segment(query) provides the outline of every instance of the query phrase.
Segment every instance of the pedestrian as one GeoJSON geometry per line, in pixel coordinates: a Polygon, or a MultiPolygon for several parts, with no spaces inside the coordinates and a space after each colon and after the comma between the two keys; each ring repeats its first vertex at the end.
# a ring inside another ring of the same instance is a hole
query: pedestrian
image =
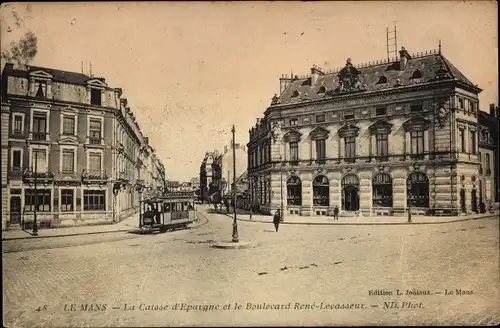
{"type": "Polygon", "coordinates": [[[278,232],[279,226],[281,219],[281,214],[280,209],[277,209],[277,210],[273,218],[273,222],[275,227],[276,232],[278,232]]]}
{"type": "Polygon", "coordinates": [[[335,206],[334,211],[334,220],[338,220],[339,210],[338,206],[335,206]]]}

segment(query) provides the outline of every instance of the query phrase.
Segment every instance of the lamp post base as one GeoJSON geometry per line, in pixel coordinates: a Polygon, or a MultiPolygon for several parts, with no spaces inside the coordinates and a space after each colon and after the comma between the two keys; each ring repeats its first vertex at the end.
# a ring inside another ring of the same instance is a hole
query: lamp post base
{"type": "Polygon", "coordinates": [[[211,245],[211,247],[221,249],[244,249],[251,248],[255,247],[255,245],[249,242],[244,241],[234,242],[223,241],[219,241],[211,245]]]}
{"type": "Polygon", "coordinates": [[[235,223],[234,222],[233,227],[232,241],[233,243],[237,243],[239,242],[239,238],[237,226],[237,223],[235,223]]]}

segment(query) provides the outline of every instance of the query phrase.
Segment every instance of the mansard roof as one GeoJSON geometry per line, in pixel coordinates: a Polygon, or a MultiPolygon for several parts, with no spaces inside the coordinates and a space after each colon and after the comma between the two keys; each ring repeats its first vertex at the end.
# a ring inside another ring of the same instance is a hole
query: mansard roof
{"type": "Polygon", "coordinates": [[[30,74],[34,72],[44,72],[52,76],[51,80],[70,84],[84,85],[90,80],[92,81],[99,80],[100,82],[105,84],[104,78],[98,78],[89,76],[81,73],[65,71],[56,69],[34,66],[26,66],[26,70],[20,69],[10,68],[8,75],[18,77],[29,78],[30,74]]]}
{"type": "Polygon", "coordinates": [[[422,54],[419,56],[409,59],[405,68],[401,71],[399,61],[382,63],[364,67],[353,65],[349,59],[343,69],[338,72],[333,72],[319,75],[315,83],[311,85],[312,81],[311,77],[306,77],[301,79],[295,78],[279,97],[278,104],[299,103],[305,101],[318,100],[330,97],[340,93],[342,79],[345,88],[345,81],[359,81],[354,89],[358,92],[372,91],[390,89],[399,86],[407,86],[446,79],[456,80],[480,92],[481,90],[475,85],[446,58],[441,54],[437,52],[432,52],[427,55],[422,54]]]}

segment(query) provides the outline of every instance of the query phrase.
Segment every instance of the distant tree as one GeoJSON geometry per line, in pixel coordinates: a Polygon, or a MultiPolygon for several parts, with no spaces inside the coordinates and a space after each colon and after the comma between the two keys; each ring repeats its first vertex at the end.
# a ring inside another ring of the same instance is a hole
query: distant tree
{"type": "Polygon", "coordinates": [[[18,41],[10,41],[10,48],[3,50],[1,54],[3,60],[10,62],[14,62],[20,65],[26,65],[32,62],[35,57],[37,53],[37,43],[38,41],[36,36],[33,32],[29,31],[18,41]]]}
{"type": "Polygon", "coordinates": [[[4,62],[8,62],[15,63],[19,65],[26,65],[31,63],[37,54],[38,48],[38,40],[36,35],[26,27],[24,16],[27,20],[31,20],[31,9],[30,4],[23,8],[14,4],[7,4],[2,11],[2,20],[5,24],[7,34],[2,32],[2,38],[4,42],[4,45],[0,56],[3,67],[4,62]],[[18,9],[24,12],[21,15],[18,11],[18,9]],[[10,12],[7,8],[11,8],[10,12]],[[7,43],[9,39],[11,43],[7,43]]]}

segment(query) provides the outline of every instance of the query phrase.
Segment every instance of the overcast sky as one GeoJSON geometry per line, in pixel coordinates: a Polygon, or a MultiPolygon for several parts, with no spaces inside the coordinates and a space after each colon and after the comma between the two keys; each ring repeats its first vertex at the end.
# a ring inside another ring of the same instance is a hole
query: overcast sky
{"type": "Polygon", "coordinates": [[[248,130],[263,113],[274,94],[279,92],[279,78],[283,73],[306,74],[314,63],[325,69],[341,68],[349,56],[354,64],[386,58],[386,27],[397,26],[398,49],[403,45],[410,53],[436,49],[441,38],[443,54],[471,80],[484,90],[481,94],[481,109],[487,110],[489,103],[498,103],[497,54],[497,3],[492,1],[458,2],[387,2],[319,2],[178,3],[42,3],[2,5],[1,47],[30,28],[38,38],[38,53],[32,65],[81,72],[81,61],[92,62],[93,75],[105,77],[110,87],[122,87],[132,109],[140,123],[142,131],[147,135],[166,167],[168,179],[186,180],[199,174],[199,166],[206,150],[222,149],[230,140],[231,125],[235,123],[237,142],[247,144],[248,130]],[[23,20],[18,28],[13,19],[13,8],[23,20]]]}

